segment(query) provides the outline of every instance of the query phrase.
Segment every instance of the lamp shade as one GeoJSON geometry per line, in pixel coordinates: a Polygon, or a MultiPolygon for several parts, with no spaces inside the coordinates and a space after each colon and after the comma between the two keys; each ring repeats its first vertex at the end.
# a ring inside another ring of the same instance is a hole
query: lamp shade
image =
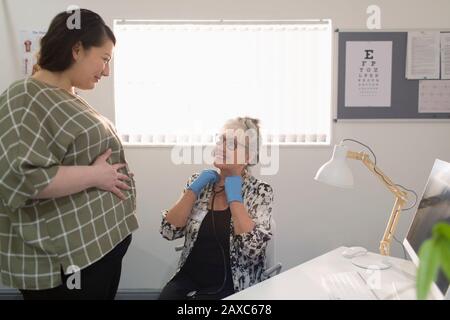
{"type": "Polygon", "coordinates": [[[341,145],[335,145],[333,153],[331,160],[326,163],[318,170],[314,179],[317,181],[328,184],[333,186],[345,188],[349,188],[353,187],[354,180],[353,179],[353,175],[347,163],[347,155],[348,149],[345,145],[339,144],[341,145]]]}

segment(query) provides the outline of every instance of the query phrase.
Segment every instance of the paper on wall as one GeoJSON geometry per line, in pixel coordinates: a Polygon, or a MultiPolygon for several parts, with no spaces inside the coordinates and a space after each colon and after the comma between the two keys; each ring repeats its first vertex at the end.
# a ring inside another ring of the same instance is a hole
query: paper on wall
{"type": "Polygon", "coordinates": [[[450,33],[441,33],[441,79],[450,79],[450,33]]]}
{"type": "Polygon", "coordinates": [[[419,113],[450,113],[450,80],[420,80],[419,83],[419,103],[418,109],[419,113]]]}
{"type": "Polygon", "coordinates": [[[440,31],[415,31],[413,32],[408,32],[407,42],[406,77],[408,79],[439,79],[440,75],[440,31]]]}
{"type": "Polygon", "coordinates": [[[31,76],[33,68],[37,61],[37,54],[39,51],[41,38],[45,35],[45,31],[29,30],[22,30],[19,37],[20,41],[21,63],[21,72],[23,76],[31,76]]]}

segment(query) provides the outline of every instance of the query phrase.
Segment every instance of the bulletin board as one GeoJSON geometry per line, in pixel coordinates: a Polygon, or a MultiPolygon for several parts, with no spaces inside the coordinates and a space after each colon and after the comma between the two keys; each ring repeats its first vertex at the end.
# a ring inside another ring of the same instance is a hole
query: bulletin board
{"type": "Polygon", "coordinates": [[[450,119],[450,113],[437,112],[419,113],[419,80],[407,80],[405,76],[407,49],[407,32],[343,32],[336,30],[338,38],[338,88],[336,120],[343,119],[450,119]],[[350,107],[345,105],[346,79],[346,45],[348,41],[392,41],[392,59],[391,102],[390,107],[384,107],[354,106],[350,107]]]}

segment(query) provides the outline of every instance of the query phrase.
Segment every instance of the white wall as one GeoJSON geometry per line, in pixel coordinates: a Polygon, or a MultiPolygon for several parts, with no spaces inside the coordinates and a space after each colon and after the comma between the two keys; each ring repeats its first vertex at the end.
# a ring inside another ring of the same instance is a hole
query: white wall
{"type": "MultiPolygon", "coordinates": [[[[280,153],[280,170],[276,176],[263,177],[275,188],[274,214],[277,222],[277,241],[276,246],[278,258],[287,269],[341,245],[362,245],[377,252],[379,241],[384,231],[394,198],[359,162],[350,164],[354,170],[356,189],[349,191],[336,189],[318,184],[312,179],[319,166],[329,158],[332,147],[283,147],[280,153]]],[[[113,18],[158,19],[290,19],[331,18],[336,29],[364,29],[367,16],[365,12],[368,5],[377,4],[382,8],[382,29],[426,28],[450,29],[450,1],[446,0],[395,0],[371,1],[359,0],[246,0],[198,0],[132,1],[114,2],[102,0],[92,1],[79,1],[75,4],[98,12],[111,26],[113,18]]],[[[177,257],[173,249],[176,244],[164,240],[159,236],[160,210],[169,206],[177,199],[185,179],[195,170],[200,170],[199,166],[176,166],[170,163],[170,148],[128,148],[126,152],[128,160],[136,175],[138,194],[138,214],[141,227],[135,234],[133,243],[125,259],[121,288],[160,288],[175,269],[177,257]]],[[[377,154],[379,167],[396,182],[415,189],[420,196],[435,158],[450,161],[449,137],[450,133],[450,123],[440,122],[381,122],[340,122],[333,125],[333,144],[346,137],[356,138],[370,145],[377,154]]],[[[0,43],[7,43],[6,50],[0,50],[1,75],[0,80],[0,91],[4,90],[10,82],[18,78],[18,66],[11,46],[10,29],[15,38],[19,29],[45,28],[56,13],[65,9],[73,1],[42,0],[36,3],[22,0],[2,1],[0,8],[0,43]],[[7,27],[5,16],[13,23],[7,27]]],[[[114,119],[113,90],[113,77],[100,83],[96,90],[84,94],[93,106],[109,118],[114,119]]],[[[402,214],[397,234],[398,239],[402,239],[411,221],[413,212],[402,214]]],[[[401,248],[393,242],[393,255],[401,256],[401,248]]],[[[336,93],[336,82],[334,88],[334,102],[336,93]]]]}

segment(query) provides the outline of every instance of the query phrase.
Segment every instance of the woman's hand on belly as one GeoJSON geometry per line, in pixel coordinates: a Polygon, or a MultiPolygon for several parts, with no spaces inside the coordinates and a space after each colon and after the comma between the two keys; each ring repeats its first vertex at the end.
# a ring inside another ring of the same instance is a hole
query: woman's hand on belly
{"type": "Polygon", "coordinates": [[[131,178],[117,171],[127,165],[124,163],[109,164],[107,161],[110,156],[113,150],[109,149],[107,151],[98,157],[92,165],[94,172],[95,187],[105,191],[108,191],[113,193],[122,200],[126,200],[126,196],[120,190],[129,190],[132,188],[123,181],[130,181],[131,178]]]}

